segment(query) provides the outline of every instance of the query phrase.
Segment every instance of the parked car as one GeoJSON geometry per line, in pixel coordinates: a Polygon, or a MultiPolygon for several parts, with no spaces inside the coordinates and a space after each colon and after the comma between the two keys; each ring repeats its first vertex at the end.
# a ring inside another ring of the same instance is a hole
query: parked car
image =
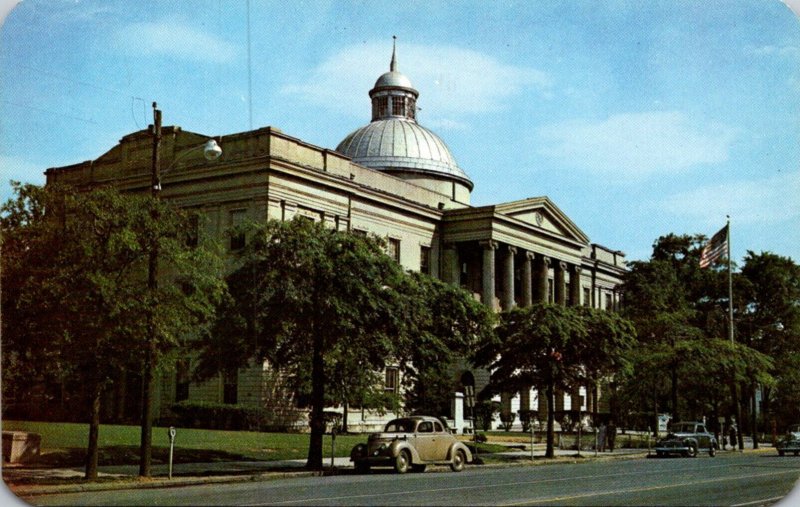
{"type": "Polygon", "coordinates": [[[669,434],[658,441],[655,448],[656,456],[660,457],[675,454],[690,457],[695,457],[698,452],[708,452],[711,457],[715,457],[718,444],[714,435],[708,432],[704,424],[700,422],[678,422],[670,425],[669,434]]]}
{"type": "Polygon", "coordinates": [[[449,464],[452,470],[458,472],[464,469],[466,463],[472,462],[472,454],[465,444],[455,438],[446,428],[438,418],[425,416],[413,416],[391,420],[387,423],[382,433],[374,433],[369,436],[367,444],[357,444],[351,452],[351,458],[357,471],[361,473],[368,472],[371,467],[383,466],[392,467],[399,473],[404,473],[410,470],[414,472],[424,472],[428,464],[449,464]]]}
{"type": "Polygon", "coordinates": [[[785,453],[792,452],[796,457],[800,452],[800,423],[789,427],[785,435],[781,438],[780,438],[776,444],[777,451],[780,456],[784,456],[785,453]]]}

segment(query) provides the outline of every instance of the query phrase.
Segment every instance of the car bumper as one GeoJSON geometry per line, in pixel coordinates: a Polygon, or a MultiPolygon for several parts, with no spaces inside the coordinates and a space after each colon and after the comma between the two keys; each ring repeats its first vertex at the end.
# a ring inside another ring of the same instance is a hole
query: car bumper
{"type": "Polygon", "coordinates": [[[689,452],[690,448],[689,446],[682,444],[678,444],[672,445],[669,444],[665,445],[657,446],[654,448],[656,453],[665,454],[683,454],[689,452]]]}
{"type": "Polygon", "coordinates": [[[393,466],[395,461],[394,457],[382,455],[377,456],[355,457],[350,459],[356,464],[362,464],[372,466],[393,466]]]}

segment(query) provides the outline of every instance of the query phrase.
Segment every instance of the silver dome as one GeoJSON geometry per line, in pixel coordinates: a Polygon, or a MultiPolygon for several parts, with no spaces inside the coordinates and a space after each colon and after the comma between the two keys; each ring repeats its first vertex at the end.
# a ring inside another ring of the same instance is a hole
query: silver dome
{"type": "Polygon", "coordinates": [[[389,172],[424,173],[459,180],[471,190],[474,185],[464,171],[460,169],[449,149],[437,135],[413,121],[405,118],[393,118],[374,121],[350,134],[337,146],[336,151],[352,158],[354,162],[375,169],[389,172]]]}
{"type": "Polygon", "coordinates": [[[394,88],[397,87],[415,91],[411,81],[402,73],[395,71],[391,71],[385,73],[379,77],[375,84],[373,89],[376,90],[383,88],[390,87],[394,88]]]}

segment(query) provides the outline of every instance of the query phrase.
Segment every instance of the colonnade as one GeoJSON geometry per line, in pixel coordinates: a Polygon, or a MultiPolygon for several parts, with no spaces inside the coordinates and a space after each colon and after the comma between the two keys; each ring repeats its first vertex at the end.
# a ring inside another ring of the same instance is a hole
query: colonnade
{"type": "MultiPolygon", "coordinates": [[[[518,305],[525,307],[538,302],[548,302],[551,298],[550,284],[552,279],[552,302],[556,304],[576,306],[581,304],[581,266],[532,251],[521,250],[514,246],[493,240],[479,241],[481,267],[480,296],[482,303],[495,310],[507,311],[518,305]],[[520,287],[515,287],[518,278],[520,287]]],[[[450,283],[460,284],[461,266],[459,260],[459,246],[452,243],[445,245],[443,260],[443,278],[450,283]]],[[[534,400],[530,389],[523,389],[519,394],[520,410],[532,410],[534,400]]],[[[586,408],[592,412],[597,411],[598,395],[596,388],[586,387],[586,408]]],[[[573,410],[581,408],[581,393],[580,385],[569,391],[573,410]]],[[[547,406],[543,396],[538,404],[538,419],[547,419],[547,406]]],[[[555,412],[564,410],[564,392],[556,392],[555,412]]],[[[511,411],[511,392],[501,396],[503,410],[511,411]]]]}

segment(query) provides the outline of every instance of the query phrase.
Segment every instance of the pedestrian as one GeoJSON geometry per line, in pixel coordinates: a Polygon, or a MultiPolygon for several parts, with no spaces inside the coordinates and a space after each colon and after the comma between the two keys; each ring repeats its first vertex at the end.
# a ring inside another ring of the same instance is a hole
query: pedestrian
{"type": "Polygon", "coordinates": [[[598,433],[598,448],[599,452],[604,452],[606,444],[606,427],[604,423],[601,423],[598,433]]]}
{"type": "Polygon", "coordinates": [[[735,425],[731,423],[729,430],[729,437],[732,450],[736,450],[737,444],[737,430],[735,425]]]}

